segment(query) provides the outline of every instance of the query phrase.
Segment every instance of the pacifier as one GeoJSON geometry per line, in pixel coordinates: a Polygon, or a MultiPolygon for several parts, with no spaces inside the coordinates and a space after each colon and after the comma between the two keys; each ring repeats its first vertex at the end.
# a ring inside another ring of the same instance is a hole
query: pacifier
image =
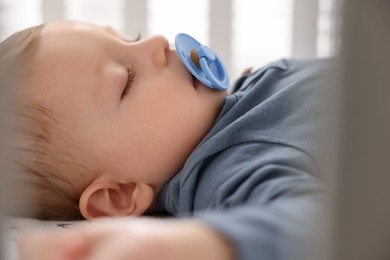
{"type": "Polygon", "coordinates": [[[175,38],[175,43],[177,51],[182,61],[186,67],[191,73],[197,79],[206,86],[212,89],[216,89],[222,91],[228,89],[229,85],[228,73],[221,60],[217,54],[213,50],[206,46],[201,44],[196,40],[190,36],[183,33],[179,33],[175,38]]]}

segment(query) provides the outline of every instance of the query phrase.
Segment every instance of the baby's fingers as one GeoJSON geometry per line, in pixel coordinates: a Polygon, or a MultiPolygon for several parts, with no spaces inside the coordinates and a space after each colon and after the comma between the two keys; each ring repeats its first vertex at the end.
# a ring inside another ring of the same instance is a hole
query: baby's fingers
{"type": "Polygon", "coordinates": [[[139,259],[131,255],[131,252],[129,252],[129,241],[126,241],[126,239],[120,239],[112,237],[111,237],[100,243],[93,248],[91,250],[88,260],[99,260],[114,259],[118,260],[133,259],[139,259]]]}
{"type": "Polygon", "coordinates": [[[138,236],[132,236],[128,233],[117,233],[116,236],[111,236],[104,240],[101,240],[99,244],[95,245],[91,250],[88,260],[108,260],[106,259],[125,260],[133,259],[140,260],[158,260],[172,259],[165,257],[164,250],[161,245],[152,239],[150,239],[146,236],[142,237],[138,236]]]}

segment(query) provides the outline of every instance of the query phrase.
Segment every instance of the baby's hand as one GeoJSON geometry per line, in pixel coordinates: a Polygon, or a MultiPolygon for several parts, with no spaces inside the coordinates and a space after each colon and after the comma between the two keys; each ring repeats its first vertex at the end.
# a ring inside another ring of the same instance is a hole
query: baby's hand
{"type": "Polygon", "coordinates": [[[68,230],[28,234],[22,237],[19,249],[21,260],[94,260],[163,260],[209,260],[228,260],[233,259],[233,252],[227,241],[219,234],[202,224],[191,220],[166,220],[143,218],[135,219],[119,219],[101,220],[80,225],[68,230]]]}

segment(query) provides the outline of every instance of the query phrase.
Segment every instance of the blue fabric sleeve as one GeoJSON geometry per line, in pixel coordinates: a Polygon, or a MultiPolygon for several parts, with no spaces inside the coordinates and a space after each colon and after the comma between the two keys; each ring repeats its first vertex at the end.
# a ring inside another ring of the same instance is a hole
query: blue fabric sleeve
{"type": "Polygon", "coordinates": [[[237,255],[237,259],[246,260],[270,259],[275,260],[290,259],[305,259],[308,249],[312,249],[314,245],[310,245],[314,236],[319,234],[317,228],[324,221],[319,216],[325,205],[326,189],[323,183],[313,176],[316,166],[311,157],[294,148],[281,145],[265,143],[245,143],[228,149],[215,156],[211,162],[203,166],[205,175],[200,176],[198,180],[198,187],[210,187],[210,183],[217,183],[212,190],[201,190],[195,194],[196,207],[206,209],[194,212],[194,217],[200,219],[225,236],[231,241],[237,255]],[[226,177],[218,184],[218,175],[226,177]],[[223,174],[218,174],[218,169],[224,169],[223,174]]]}
{"type": "MultiPolygon", "coordinates": [[[[195,217],[203,221],[208,225],[230,240],[238,259],[243,260],[251,260],[266,259],[271,260],[294,259],[308,259],[307,256],[315,252],[307,251],[318,245],[310,245],[317,240],[318,232],[314,231],[323,220],[319,221],[320,215],[320,204],[324,205],[322,196],[319,191],[321,189],[316,181],[310,180],[310,177],[289,177],[282,181],[278,180],[278,184],[274,184],[272,180],[268,185],[284,185],[284,190],[280,188],[274,198],[265,203],[255,199],[251,198],[245,204],[223,209],[218,209],[211,211],[203,211],[195,213],[195,217]]],[[[285,170],[276,165],[271,167],[274,171],[285,170]]],[[[300,172],[290,169],[291,173],[298,173],[300,172]]]]}

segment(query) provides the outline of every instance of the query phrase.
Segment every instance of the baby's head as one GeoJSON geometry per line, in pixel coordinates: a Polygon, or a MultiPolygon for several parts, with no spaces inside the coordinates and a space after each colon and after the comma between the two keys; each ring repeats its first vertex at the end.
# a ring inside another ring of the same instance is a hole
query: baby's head
{"type": "Polygon", "coordinates": [[[16,34],[1,44],[0,51],[9,53],[9,61],[23,60],[23,65],[17,69],[15,85],[19,102],[18,116],[19,128],[15,146],[21,154],[18,158],[18,164],[22,166],[23,179],[27,180],[29,189],[35,199],[34,206],[38,217],[49,219],[74,219],[82,216],[88,219],[102,216],[139,215],[151,208],[156,194],[163,185],[179,171],[194,148],[211,128],[221,108],[226,93],[212,90],[202,85],[194,85],[193,78],[184,66],[176,52],[165,38],[159,36],[137,41],[127,39],[108,27],[101,27],[81,22],[61,21],[52,23],[16,34]]]}

